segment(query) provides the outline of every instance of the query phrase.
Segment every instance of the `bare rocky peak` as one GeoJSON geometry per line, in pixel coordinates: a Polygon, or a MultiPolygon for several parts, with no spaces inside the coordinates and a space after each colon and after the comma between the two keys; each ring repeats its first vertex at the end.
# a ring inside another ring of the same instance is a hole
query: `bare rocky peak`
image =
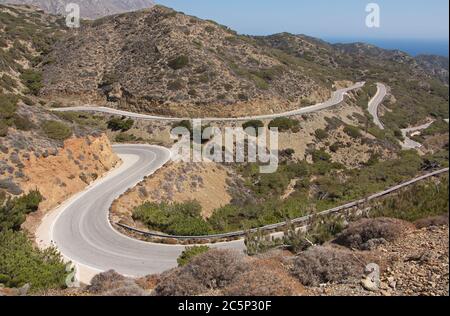
{"type": "Polygon", "coordinates": [[[129,12],[152,7],[154,4],[154,0],[0,0],[0,4],[10,3],[11,4],[24,4],[36,6],[48,13],[55,14],[60,14],[64,15],[66,6],[69,3],[74,3],[79,4],[82,18],[95,19],[106,16],[120,13],[129,12]]]}

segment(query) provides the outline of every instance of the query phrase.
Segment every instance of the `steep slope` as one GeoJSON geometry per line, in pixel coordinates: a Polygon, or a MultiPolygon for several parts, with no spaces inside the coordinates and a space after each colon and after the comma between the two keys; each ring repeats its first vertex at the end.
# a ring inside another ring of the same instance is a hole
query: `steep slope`
{"type": "MultiPolygon", "coordinates": [[[[8,6],[0,5],[0,29],[2,45],[0,45],[0,197],[17,196],[38,189],[45,199],[35,216],[42,216],[46,211],[82,189],[116,165],[119,159],[113,152],[108,139],[101,134],[100,122],[86,120],[70,121],[49,112],[44,101],[36,96],[41,86],[41,75],[36,66],[40,65],[51,46],[64,31],[58,17],[39,12],[32,8],[21,6],[8,6]]],[[[27,229],[32,230],[36,221],[26,222],[27,229]]]]}
{"type": "Polygon", "coordinates": [[[154,5],[154,0],[79,0],[75,2],[71,0],[0,0],[0,4],[10,3],[11,4],[24,4],[36,6],[48,13],[53,14],[64,15],[65,11],[66,5],[70,3],[77,3],[80,7],[81,18],[94,19],[110,15],[121,13],[134,11],[150,7],[154,5]]]}
{"type": "Polygon", "coordinates": [[[44,87],[42,94],[49,98],[60,97],[80,99],[84,102],[103,104],[108,102],[111,106],[143,112],[190,114],[201,115],[227,112],[231,115],[238,110],[256,111],[259,107],[264,112],[297,106],[299,102],[321,101],[328,98],[335,74],[322,74],[313,62],[297,60],[293,57],[260,45],[253,39],[238,35],[234,32],[215,23],[188,16],[157,5],[152,9],[105,18],[84,26],[80,31],[57,44],[44,69],[44,87]]]}

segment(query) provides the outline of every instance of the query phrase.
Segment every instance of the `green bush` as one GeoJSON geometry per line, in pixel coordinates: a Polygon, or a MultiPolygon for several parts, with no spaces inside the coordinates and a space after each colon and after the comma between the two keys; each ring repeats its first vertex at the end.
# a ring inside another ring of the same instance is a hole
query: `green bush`
{"type": "Polygon", "coordinates": [[[277,118],[273,120],[269,123],[269,128],[277,128],[281,132],[289,131],[290,130],[294,132],[298,132],[300,123],[299,121],[285,117],[281,117],[283,118],[277,118]]]}
{"type": "Polygon", "coordinates": [[[326,130],[322,129],[319,129],[315,131],[315,134],[316,138],[320,140],[321,141],[327,138],[328,138],[328,132],[326,130]]]}
{"type": "Polygon", "coordinates": [[[29,90],[31,94],[37,95],[42,87],[43,87],[42,78],[42,73],[36,71],[31,69],[27,69],[21,74],[20,78],[24,84],[29,90]]]}
{"type": "Polygon", "coordinates": [[[0,120],[7,120],[12,118],[15,113],[17,109],[17,107],[18,97],[10,94],[0,94],[0,120]]]}
{"type": "Polygon", "coordinates": [[[339,149],[343,147],[343,144],[340,142],[336,142],[329,146],[329,150],[334,153],[336,153],[339,149]]]}
{"type": "Polygon", "coordinates": [[[5,88],[6,90],[11,91],[14,89],[12,88],[17,88],[17,81],[7,74],[3,74],[3,75],[0,79],[0,86],[5,88]]]}
{"type": "Polygon", "coordinates": [[[168,66],[174,70],[178,70],[181,69],[185,67],[189,64],[189,57],[185,56],[186,55],[183,55],[179,56],[170,60],[169,59],[168,66]]]}
{"type": "Polygon", "coordinates": [[[254,128],[256,133],[256,134],[251,133],[250,135],[253,136],[258,136],[260,131],[259,130],[259,129],[264,127],[264,123],[262,121],[258,120],[251,120],[246,122],[245,121],[242,126],[244,130],[248,128],[254,128]]]}
{"type": "Polygon", "coordinates": [[[19,115],[14,115],[13,122],[14,120],[14,124],[18,130],[27,131],[32,129],[34,125],[27,117],[19,115]]]}
{"type": "Polygon", "coordinates": [[[133,214],[133,219],[141,221],[151,229],[157,230],[171,235],[192,236],[200,236],[209,234],[211,231],[211,227],[201,216],[201,207],[199,203],[195,201],[191,201],[189,202],[168,204],[166,203],[153,203],[147,202],[134,209],[133,214]]]}
{"type": "Polygon", "coordinates": [[[344,128],[344,132],[351,137],[355,139],[361,138],[362,137],[361,130],[357,127],[349,125],[348,125],[344,128]]]}
{"type": "Polygon", "coordinates": [[[133,127],[134,123],[134,120],[130,118],[131,119],[129,119],[114,117],[107,122],[108,129],[112,130],[113,131],[120,131],[125,132],[129,130],[133,127]]]}
{"type": "Polygon", "coordinates": [[[371,213],[370,213],[372,217],[386,217],[395,218],[412,222],[429,217],[437,216],[448,213],[449,209],[449,201],[448,197],[449,187],[448,176],[444,176],[437,184],[433,181],[428,181],[414,185],[393,196],[385,198],[380,204],[376,205],[371,213]]]}
{"type": "Polygon", "coordinates": [[[5,124],[4,123],[4,122],[0,120],[0,137],[6,137],[8,134],[8,129],[9,127],[5,124]]]}
{"type": "Polygon", "coordinates": [[[182,127],[185,128],[192,134],[193,129],[192,124],[190,120],[182,120],[184,121],[177,122],[172,124],[172,128],[182,127]]]}
{"type": "Polygon", "coordinates": [[[60,289],[65,287],[65,281],[67,273],[65,267],[66,266],[58,252],[52,248],[42,251],[34,247],[25,234],[8,230],[0,232],[0,282],[4,284],[8,287],[20,287],[26,284],[30,284],[32,292],[49,289],[60,289]]]}
{"type": "Polygon", "coordinates": [[[72,136],[72,129],[64,123],[56,121],[48,120],[49,121],[44,121],[41,125],[41,127],[44,132],[49,138],[60,141],[64,141],[72,136]]]}
{"type": "Polygon", "coordinates": [[[209,251],[211,249],[207,246],[193,246],[191,247],[186,247],[182,254],[178,257],[177,262],[179,267],[185,266],[186,265],[194,258],[199,255],[209,251]]]}
{"type": "Polygon", "coordinates": [[[0,208],[0,232],[10,230],[19,230],[21,226],[25,220],[27,215],[37,210],[39,205],[43,198],[41,194],[37,191],[33,191],[28,194],[21,197],[7,200],[0,208]]]}
{"type": "Polygon", "coordinates": [[[262,121],[258,120],[251,120],[246,122],[242,125],[244,129],[251,127],[256,129],[264,127],[264,125],[262,121]]]}
{"type": "Polygon", "coordinates": [[[138,139],[135,135],[131,134],[122,133],[122,132],[118,134],[117,134],[115,138],[115,140],[117,143],[121,143],[134,142],[138,140],[138,139]]]}
{"type": "Polygon", "coordinates": [[[327,162],[331,160],[331,156],[326,152],[322,150],[316,150],[312,152],[312,156],[313,162],[317,163],[318,162],[323,161],[327,162]]]}

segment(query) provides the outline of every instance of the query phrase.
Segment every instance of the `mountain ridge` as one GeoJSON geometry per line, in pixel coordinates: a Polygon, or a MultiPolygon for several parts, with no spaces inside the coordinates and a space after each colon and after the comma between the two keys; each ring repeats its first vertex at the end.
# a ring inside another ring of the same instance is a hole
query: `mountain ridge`
{"type": "MultiPolygon", "coordinates": [[[[154,0],[77,0],[76,2],[80,7],[81,18],[94,19],[99,18],[120,13],[129,12],[150,7],[154,5],[154,0]]],[[[50,14],[65,15],[65,9],[67,4],[75,2],[72,0],[0,0],[0,4],[18,4],[33,5],[50,14]]]]}

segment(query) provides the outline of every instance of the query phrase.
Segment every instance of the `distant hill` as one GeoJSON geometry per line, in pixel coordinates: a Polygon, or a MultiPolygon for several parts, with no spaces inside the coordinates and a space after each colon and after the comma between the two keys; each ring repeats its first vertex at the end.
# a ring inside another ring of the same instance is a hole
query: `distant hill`
{"type": "Polygon", "coordinates": [[[33,5],[40,8],[48,13],[55,14],[64,14],[66,5],[69,3],[76,3],[80,5],[81,17],[89,19],[95,19],[109,15],[139,10],[141,9],[148,8],[154,5],[154,0],[79,0],[75,1],[71,0],[0,0],[0,4],[24,4],[33,5]]]}
{"type": "MultiPolygon", "coordinates": [[[[398,50],[387,50],[363,43],[333,45],[309,36],[284,33],[261,37],[240,35],[227,27],[214,22],[193,17],[162,6],[154,6],[149,9],[114,15],[82,23],[81,29],[69,30],[63,26],[63,19],[52,16],[60,26],[56,28],[61,34],[36,41],[45,53],[32,58],[34,68],[42,74],[42,87],[38,94],[47,100],[65,105],[104,105],[121,109],[171,116],[244,116],[250,114],[280,112],[328,99],[335,86],[357,81],[384,82],[392,95],[385,103],[387,109],[383,114],[383,121],[388,128],[397,130],[430,118],[448,118],[448,59],[436,56],[420,56],[416,58],[398,50]]],[[[4,14],[2,19],[25,37],[36,37],[20,19],[11,20],[11,16],[4,14]]],[[[11,55],[11,45],[19,55],[23,50],[14,38],[5,36],[0,41],[5,54],[11,55]]],[[[14,77],[20,70],[20,62],[12,63],[11,57],[0,58],[0,67],[9,67],[16,71],[7,71],[14,77]]]]}
{"type": "Polygon", "coordinates": [[[449,82],[449,58],[447,57],[431,55],[420,55],[416,57],[416,59],[420,66],[427,71],[432,75],[438,78],[444,82],[448,84],[449,82]]]}
{"type": "Polygon", "coordinates": [[[114,106],[144,112],[152,112],[160,114],[189,114],[204,115],[206,111],[214,115],[243,110],[264,112],[297,107],[299,103],[319,102],[329,98],[333,83],[338,76],[336,71],[330,72],[328,68],[317,65],[314,61],[302,60],[266,46],[260,46],[255,39],[241,35],[212,21],[206,21],[156,5],[151,9],[108,17],[86,24],[72,36],[67,37],[56,45],[44,68],[44,88],[41,92],[50,98],[61,96],[99,104],[107,102],[114,106]]]}

